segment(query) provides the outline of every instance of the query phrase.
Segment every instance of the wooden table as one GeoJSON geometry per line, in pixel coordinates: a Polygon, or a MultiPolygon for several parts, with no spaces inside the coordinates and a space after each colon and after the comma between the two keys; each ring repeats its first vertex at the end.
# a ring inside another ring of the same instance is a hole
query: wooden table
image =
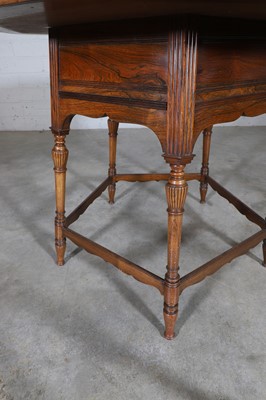
{"type": "Polygon", "coordinates": [[[165,337],[172,340],[177,317],[179,296],[185,288],[201,281],[235,258],[262,242],[263,248],[264,266],[266,262],[266,225],[265,220],[209,176],[208,161],[209,157],[212,125],[218,123],[232,121],[243,115],[253,116],[266,113],[266,8],[263,2],[226,2],[220,3],[209,1],[179,3],[175,1],[148,0],[129,3],[119,0],[109,1],[20,1],[4,0],[0,4],[9,4],[0,9],[0,25],[19,31],[43,32],[49,26],[51,80],[52,129],[55,139],[53,153],[56,189],[56,209],[55,228],[57,259],[59,265],[63,265],[67,238],[91,253],[97,255],[138,280],[154,287],[164,296],[165,337]],[[94,200],[108,187],[110,203],[114,201],[116,183],[123,180],[144,182],[152,180],[167,180],[166,193],[168,208],[168,259],[165,279],[150,272],[70,229],[70,225],[80,217],[94,200]],[[179,258],[183,211],[187,193],[187,181],[194,179],[200,182],[201,201],[204,203],[208,185],[234,205],[236,209],[259,227],[258,232],[180,279],[179,272],[179,258]],[[96,118],[108,116],[110,152],[108,178],[73,211],[65,218],[65,188],[68,153],[65,142],[72,118],[77,114],[96,118]],[[118,122],[136,123],[149,127],[159,139],[165,160],[169,165],[169,174],[118,174],[115,169],[118,122]],[[203,163],[201,172],[186,174],[185,167],[193,158],[194,146],[202,130],[204,132],[203,163]]]}

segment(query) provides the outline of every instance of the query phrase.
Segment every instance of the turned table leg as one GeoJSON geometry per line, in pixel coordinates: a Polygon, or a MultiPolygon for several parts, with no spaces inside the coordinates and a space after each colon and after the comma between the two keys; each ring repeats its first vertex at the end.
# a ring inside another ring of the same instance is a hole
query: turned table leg
{"type": "MultiPolygon", "coordinates": [[[[119,123],[116,122],[110,119],[108,120],[109,138],[109,165],[108,176],[113,177],[115,177],[116,173],[116,156],[117,142],[117,138],[119,123]]],[[[114,205],[114,201],[116,189],[116,185],[114,181],[113,182],[108,188],[109,198],[109,203],[114,205]]]]}
{"type": "Polygon", "coordinates": [[[201,173],[202,179],[200,185],[200,196],[201,198],[200,203],[204,204],[206,201],[206,197],[208,188],[208,184],[206,179],[209,173],[209,163],[210,147],[211,143],[212,127],[209,127],[203,131],[203,151],[202,164],[201,173]]]}
{"type": "Polygon", "coordinates": [[[66,246],[66,240],[63,234],[62,229],[65,219],[65,197],[66,175],[66,168],[68,156],[68,151],[65,145],[65,135],[54,134],[55,138],[55,144],[52,150],[52,157],[54,162],[55,182],[56,204],[55,231],[55,244],[57,256],[57,264],[61,267],[64,263],[64,257],[66,246]]]}
{"type": "Polygon", "coordinates": [[[184,177],[184,165],[171,165],[171,171],[168,183],[166,185],[166,194],[168,206],[168,258],[167,271],[165,277],[164,308],[165,331],[164,335],[166,339],[173,339],[175,335],[174,330],[178,312],[179,288],[180,281],[179,270],[179,261],[181,237],[183,213],[183,209],[187,193],[187,184],[184,177]]]}

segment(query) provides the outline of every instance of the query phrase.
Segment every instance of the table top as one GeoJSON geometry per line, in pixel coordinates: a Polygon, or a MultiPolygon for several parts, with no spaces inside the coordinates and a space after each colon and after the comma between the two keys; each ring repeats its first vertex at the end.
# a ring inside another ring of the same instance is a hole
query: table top
{"type": "Polygon", "coordinates": [[[136,0],[132,1],[120,0],[26,0],[0,0],[0,27],[20,32],[28,32],[41,33],[46,31],[48,26],[61,26],[73,24],[87,23],[94,21],[104,21],[121,19],[149,17],[174,14],[190,14],[225,17],[266,20],[266,0],[241,1],[227,0],[222,2],[213,0],[188,0],[184,1],[172,0],[136,0]]]}

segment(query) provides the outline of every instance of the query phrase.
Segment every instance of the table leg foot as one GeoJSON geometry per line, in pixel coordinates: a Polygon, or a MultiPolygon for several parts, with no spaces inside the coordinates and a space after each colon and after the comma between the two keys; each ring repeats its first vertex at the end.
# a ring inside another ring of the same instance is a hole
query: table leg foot
{"type": "Polygon", "coordinates": [[[170,314],[171,310],[167,304],[165,304],[164,307],[164,317],[165,325],[164,338],[168,340],[171,340],[175,338],[176,337],[175,330],[175,326],[177,318],[177,310],[178,306],[176,306],[176,310],[172,310],[172,311],[174,314],[172,315],[170,314]]]}
{"type": "Polygon", "coordinates": [[[200,204],[206,204],[206,200],[207,188],[206,189],[201,187],[201,195],[200,204]]]}
{"type": "Polygon", "coordinates": [[[64,259],[66,248],[66,240],[63,240],[60,244],[56,239],[55,248],[56,248],[57,264],[59,266],[63,266],[65,262],[64,259]]]}
{"type": "Polygon", "coordinates": [[[115,202],[114,197],[115,199],[115,194],[116,190],[115,186],[114,188],[115,184],[113,184],[109,186],[108,191],[109,199],[108,201],[110,205],[113,205],[115,202]]]}

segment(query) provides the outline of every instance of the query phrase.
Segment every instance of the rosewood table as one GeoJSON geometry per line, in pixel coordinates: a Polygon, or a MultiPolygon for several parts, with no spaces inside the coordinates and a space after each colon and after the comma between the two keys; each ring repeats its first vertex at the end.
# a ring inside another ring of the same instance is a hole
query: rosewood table
{"type": "Polygon", "coordinates": [[[165,338],[172,339],[177,318],[179,297],[186,288],[201,281],[235,258],[263,242],[263,264],[266,265],[266,220],[209,176],[208,162],[210,147],[212,124],[231,121],[243,116],[255,116],[266,112],[266,5],[262,2],[237,2],[189,1],[183,2],[160,0],[135,1],[128,4],[119,0],[109,1],[21,1],[5,0],[0,2],[0,22],[3,27],[22,32],[43,32],[49,25],[52,126],[55,142],[52,152],[54,164],[56,196],[55,239],[58,265],[63,265],[67,238],[90,253],[95,254],[127,274],[148,285],[155,287],[164,298],[165,338]],[[168,207],[168,257],[165,278],[158,276],[72,230],[69,226],[82,215],[93,201],[108,188],[110,203],[114,202],[116,183],[123,180],[132,182],[137,181],[166,180],[166,196],[168,207]],[[183,212],[188,188],[187,181],[195,179],[200,182],[201,201],[204,203],[208,185],[225,198],[242,214],[258,226],[258,232],[185,276],[179,276],[179,259],[183,212]],[[110,152],[108,178],[72,212],[65,218],[65,189],[68,152],[65,141],[70,129],[71,120],[77,114],[96,118],[108,116],[110,152]],[[118,122],[136,123],[149,127],[159,140],[165,161],[169,164],[169,174],[118,174],[115,169],[118,122]],[[185,167],[192,161],[194,146],[202,130],[204,132],[203,163],[200,173],[185,173],[185,167]]]}

